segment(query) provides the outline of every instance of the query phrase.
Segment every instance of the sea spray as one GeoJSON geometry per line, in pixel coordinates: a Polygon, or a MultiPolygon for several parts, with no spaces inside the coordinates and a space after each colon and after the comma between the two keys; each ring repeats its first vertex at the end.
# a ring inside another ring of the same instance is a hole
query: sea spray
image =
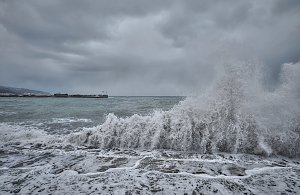
{"type": "Polygon", "coordinates": [[[300,117],[299,108],[299,86],[294,83],[298,79],[300,69],[299,64],[284,64],[281,79],[281,84],[274,92],[269,92],[262,88],[258,76],[260,72],[251,65],[243,66],[238,65],[225,67],[224,73],[213,88],[200,97],[188,98],[177,105],[169,111],[155,111],[151,114],[146,116],[135,115],[125,118],[120,118],[112,113],[107,115],[106,120],[102,125],[79,133],[72,134],[68,137],[68,141],[77,144],[100,148],[113,148],[166,149],[184,151],[193,151],[201,153],[215,153],[219,152],[236,153],[261,154],[263,155],[278,154],[292,157],[300,155],[299,126],[300,117]]]}

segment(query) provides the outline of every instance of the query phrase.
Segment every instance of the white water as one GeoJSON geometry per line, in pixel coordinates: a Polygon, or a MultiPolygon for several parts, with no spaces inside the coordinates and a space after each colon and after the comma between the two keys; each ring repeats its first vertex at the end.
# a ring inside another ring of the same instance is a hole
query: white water
{"type": "Polygon", "coordinates": [[[167,149],[185,151],[195,151],[201,153],[211,153],[220,152],[237,153],[260,154],[264,155],[277,154],[292,157],[300,155],[300,141],[299,137],[300,133],[300,105],[299,101],[300,87],[299,88],[300,63],[295,64],[284,64],[279,85],[276,90],[271,92],[267,91],[262,87],[260,69],[250,64],[246,65],[226,66],[213,88],[209,90],[200,97],[189,98],[177,105],[172,109],[168,111],[154,111],[151,115],[145,116],[135,115],[125,118],[120,118],[111,113],[107,117],[105,122],[101,125],[76,134],[71,134],[67,139],[73,143],[100,148],[128,148],[151,149],[167,149]]]}
{"type": "MultiPolygon", "coordinates": [[[[106,120],[102,125],[92,128],[87,128],[80,132],[67,135],[57,134],[49,135],[41,125],[36,127],[30,125],[26,126],[12,123],[0,123],[0,194],[140,194],[273,194],[298,194],[300,189],[299,122],[299,64],[285,64],[279,87],[273,92],[266,91],[261,87],[259,71],[251,66],[230,66],[226,68],[213,87],[200,97],[191,97],[181,102],[169,111],[162,111],[158,110],[149,115],[143,116],[137,114],[126,118],[120,118],[113,114],[108,114],[106,120]],[[290,157],[274,156],[270,157],[262,156],[276,154],[290,157]]],[[[81,118],[77,120],[70,117],[52,118],[51,123],[64,123],[89,122],[81,118]]]]}

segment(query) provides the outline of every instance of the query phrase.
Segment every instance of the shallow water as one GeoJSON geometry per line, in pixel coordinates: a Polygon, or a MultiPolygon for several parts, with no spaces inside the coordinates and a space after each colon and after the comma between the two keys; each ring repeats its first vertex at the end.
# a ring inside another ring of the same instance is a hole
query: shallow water
{"type": "Polygon", "coordinates": [[[129,194],[200,194],[299,194],[300,186],[300,159],[277,158],[263,157],[254,155],[228,154],[223,153],[210,155],[157,150],[147,151],[120,149],[103,150],[99,149],[91,149],[67,145],[63,146],[48,146],[41,144],[35,144],[21,149],[17,146],[10,146],[10,149],[1,150],[0,187],[1,194],[17,193],[24,194],[129,194]]]}

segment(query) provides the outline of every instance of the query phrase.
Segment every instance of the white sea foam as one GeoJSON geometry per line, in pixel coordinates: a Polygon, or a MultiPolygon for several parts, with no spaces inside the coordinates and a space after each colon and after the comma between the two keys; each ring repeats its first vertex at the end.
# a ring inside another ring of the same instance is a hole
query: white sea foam
{"type": "Polygon", "coordinates": [[[42,144],[50,146],[50,145],[55,146],[59,146],[59,144],[65,145],[64,143],[66,139],[64,136],[52,135],[48,134],[47,132],[42,129],[29,125],[24,125],[5,123],[0,123],[0,144],[3,145],[12,145],[17,146],[24,147],[27,145],[42,144]]]}
{"type": "Polygon", "coordinates": [[[32,127],[26,127],[18,125],[14,125],[6,123],[0,123],[0,143],[17,142],[32,142],[33,140],[44,139],[44,138],[49,136],[45,131],[32,127]]]}
{"type": "MultiPolygon", "coordinates": [[[[50,135],[42,130],[43,126],[33,127],[25,123],[21,125],[0,123],[0,153],[1,157],[0,166],[0,194],[98,194],[110,194],[114,193],[127,194],[185,194],[296,194],[300,189],[299,164],[299,140],[300,129],[299,122],[299,86],[295,84],[299,78],[299,64],[285,64],[280,87],[273,92],[266,92],[260,87],[255,70],[236,67],[229,67],[214,88],[199,98],[188,98],[177,105],[169,111],[158,110],[147,116],[134,115],[126,118],[120,118],[112,114],[107,115],[107,119],[102,125],[92,128],[85,128],[83,131],[65,136],[50,135]],[[284,157],[267,157],[240,153],[263,154],[278,154],[295,157],[291,159],[284,157]],[[147,150],[134,150],[130,148],[145,149],[147,150]],[[70,145],[71,142],[81,146],[70,145]]],[[[68,120],[54,120],[54,122],[68,123],[68,120]]]]}
{"type": "MultiPolygon", "coordinates": [[[[111,194],[115,192],[122,192],[122,194],[194,194],[290,194],[296,194],[299,190],[299,159],[275,158],[263,158],[256,155],[234,154],[219,154],[207,155],[195,154],[191,157],[188,153],[171,151],[153,151],[146,153],[134,150],[103,150],[98,154],[91,150],[64,151],[60,150],[34,148],[26,149],[22,148],[22,155],[6,156],[0,169],[0,194],[7,194],[41,194],[111,194]]],[[[12,151],[3,151],[8,153],[12,151]]]]}
{"type": "Polygon", "coordinates": [[[265,91],[260,82],[262,78],[259,69],[255,68],[251,65],[244,65],[228,66],[224,68],[224,73],[220,77],[212,89],[200,97],[187,99],[168,111],[154,111],[151,115],[145,116],[135,115],[125,118],[120,118],[112,113],[107,115],[106,121],[100,126],[78,133],[70,135],[68,140],[73,143],[101,148],[112,148],[116,147],[123,148],[160,149],[168,149],[184,151],[196,151],[200,153],[211,153],[220,152],[239,153],[262,154],[268,155],[273,154],[277,154],[289,156],[296,156],[300,154],[300,141],[299,137],[300,133],[300,105],[299,101],[300,93],[299,81],[300,69],[300,63],[295,64],[284,64],[279,87],[274,92],[265,91]]]}
{"type": "Polygon", "coordinates": [[[53,118],[51,122],[48,122],[52,124],[56,123],[58,124],[69,123],[74,123],[78,122],[89,123],[93,121],[91,119],[79,118],[53,118]]]}

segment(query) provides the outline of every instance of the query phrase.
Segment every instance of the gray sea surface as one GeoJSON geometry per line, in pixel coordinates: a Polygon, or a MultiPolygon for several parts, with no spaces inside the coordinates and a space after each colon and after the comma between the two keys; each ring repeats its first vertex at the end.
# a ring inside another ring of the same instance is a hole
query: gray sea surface
{"type": "Polygon", "coordinates": [[[66,134],[78,131],[85,127],[91,127],[99,125],[103,123],[107,114],[112,113],[119,117],[128,117],[134,114],[146,115],[149,114],[155,110],[169,110],[177,103],[185,99],[185,97],[179,96],[115,96],[107,98],[28,98],[10,98],[0,97],[0,123],[30,127],[35,127],[43,130],[51,134],[66,134]]]}
{"type": "MultiPolygon", "coordinates": [[[[239,107],[235,105],[241,96],[232,96],[232,93],[221,93],[220,99],[216,99],[218,103],[209,104],[202,99],[179,97],[111,97],[107,99],[55,98],[0,98],[0,194],[131,194],[276,194],[300,194],[300,164],[298,142],[299,127],[288,129],[284,132],[273,130],[273,134],[264,131],[253,118],[251,114],[243,113],[239,107]]],[[[212,96],[207,96],[210,101],[212,96]]],[[[268,110],[263,109],[263,114],[268,110]]]]}

